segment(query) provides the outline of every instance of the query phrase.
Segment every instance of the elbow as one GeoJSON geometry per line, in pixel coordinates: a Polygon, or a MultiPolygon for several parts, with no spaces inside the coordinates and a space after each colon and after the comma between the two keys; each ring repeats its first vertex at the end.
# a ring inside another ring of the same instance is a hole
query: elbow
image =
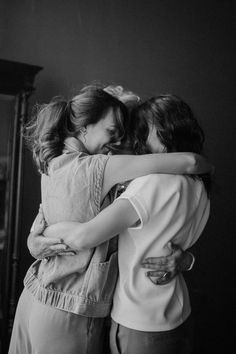
{"type": "Polygon", "coordinates": [[[194,153],[189,153],[187,156],[187,166],[186,173],[189,174],[195,174],[199,173],[199,155],[194,153]]]}
{"type": "Polygon", "coordinates": [[[29,234],[27,240],[27,247],[30,252],[31,250],[31,234],[29,234]]]}
{"type": "Polygon", "coordinates": [[[37,259],[41,259],[39,254],[38,253],[36,247],[35,249],[34,241],[34,237],[32,233],[30,233],[27,239],[27,247],[29,251],[29,252],[33,258],[37,259]]]}
{"type": "Polygon", "coordinates": [[[204,157],[196,153],[189,153],[187,156],[188,160],[187,174],[205,174],[207,173],[212,174],[214,171],[214,166],[204,157]]]}
{"type": "Polygon", "coordinates": [[[27,246],[29,251],[32,256],[34,252],[34,247],[32,246],[34,246],[33,242],[33,238],[32,233],[30,233],[27,239],[27,246]]]}

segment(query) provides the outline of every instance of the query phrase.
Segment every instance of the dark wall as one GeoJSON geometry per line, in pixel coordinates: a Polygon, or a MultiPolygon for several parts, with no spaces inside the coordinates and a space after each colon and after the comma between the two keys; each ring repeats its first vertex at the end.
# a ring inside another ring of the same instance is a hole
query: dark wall
{"type": "MultiPolygon", "coordinates": [[[[206,133],[206,152],[216,167],[215,186],[213,192],[211,217],[202,237],[194,251],[196,255],[196,265],[188,277],[197,329],[196,353],[230,353],[229,344],[235,317],[232,310],[235,297],[234,267],[235,237],[236,224],[234,202],[236,194],[235,181],[235,114],[235,62],[234,1],[152,0],[147,1],[129,0],[88,0],[84,1],[74,0],[67,1],[57,0],[2,0],[0,4],[0,56],[5,59],[14,60],[42,66],[44,70],[37,77],[35,94],[31,99],[31,103],[47,101],[54,95],[62,94],[68,96],[80,86],[93,80],[122,84],[146,97],[154,93],[173,92],[184,98],[191,106],[199,119],[206,133]]],[[[31,260],[26,249],[26,238],[40,200],[40,190],[39,179],[31,161],[30,154],[26,153],[24,173],[24,182],[22,228],[22,265],[20,282],[31,260]]]]}

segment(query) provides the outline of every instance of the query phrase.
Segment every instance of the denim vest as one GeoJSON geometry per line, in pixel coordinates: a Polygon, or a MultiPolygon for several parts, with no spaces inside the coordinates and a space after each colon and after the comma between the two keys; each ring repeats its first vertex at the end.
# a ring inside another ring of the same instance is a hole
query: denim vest
{"type": "MultiPolygon", "coordinates": [[[[117,258],[117,237],[95,248],[79,252],[73,256],[58,256],[34,262],[29,269],[24,280],[24,285],[38,301],[62,310],[89,317],[104,317],[109,314],[118,273],[117,258]]],[[[49,167],[49,175],[42,175],[41,184],[42,202],[45,219],[49,225],[62,221],[75,221],[84,222],[88,221],[97,215],[101,208],[101,194],[105,164],[109,157],[105,155],[88,155],[83,145],[76,138],[68,138],[65,142],[65,148],[62,155],[53,159],[49,167]]],[[[111,195],[105,199],[102,207],[106,206],[112,201],[111,195]]]]}

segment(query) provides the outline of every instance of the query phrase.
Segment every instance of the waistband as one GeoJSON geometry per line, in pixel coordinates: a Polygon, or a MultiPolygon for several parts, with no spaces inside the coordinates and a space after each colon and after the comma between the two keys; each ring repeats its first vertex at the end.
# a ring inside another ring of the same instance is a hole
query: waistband
{"type": "Polygon", "coordinates": [[[112,298],[107,301],[94,301],[86,297],[79,294],[75,294],[63,292],[56,290],[51,286],[46,288],[42,285],[37,277],[33,274],[29,270],[26,275],[24,281],[24,286],[36,299],[44,304],[66,311],[76,314],[88,317],[92,317],[101,318],[108,316],[110,312],[112,303],[112,298]]]}

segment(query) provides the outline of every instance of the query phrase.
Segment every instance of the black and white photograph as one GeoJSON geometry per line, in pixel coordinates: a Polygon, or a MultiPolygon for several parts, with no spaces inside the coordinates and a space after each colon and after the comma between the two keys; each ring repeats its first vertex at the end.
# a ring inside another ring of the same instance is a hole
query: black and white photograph
{"type": "Polygon", "coordinates": [[[236,315],[236,284],[235,280],[236,188],[235,178],[236,168],[236,98],[236,8],[234,0],[66,0],[0,0],[0,354],[231,354],[235,353],[236,315]]]}

